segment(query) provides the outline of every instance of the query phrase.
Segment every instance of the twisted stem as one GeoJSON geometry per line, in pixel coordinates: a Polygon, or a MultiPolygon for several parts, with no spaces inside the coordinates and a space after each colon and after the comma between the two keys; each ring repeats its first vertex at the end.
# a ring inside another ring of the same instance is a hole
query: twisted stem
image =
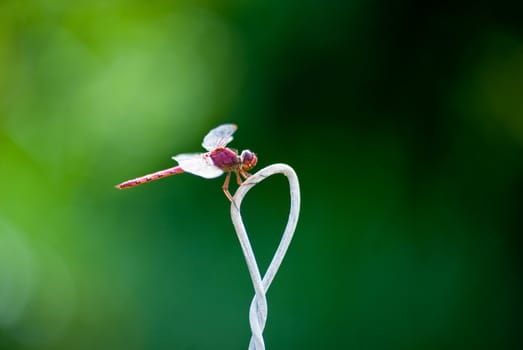
{"type": "Polygon", "coordinates": [[[285,164],[274,164],[262,169],[245,180],[235,193],[231,207],[231,218],[243,251],[254,288],[255,294],[250,306],[249,317],[252,334],[249,346],[249,350],[264,350],[265,348],[263,337],[263,332],[267,318],[268,307],[266,298],[266,294],[282,262],[293,236],[298,221],[300,205],[300,194],[298,178],[294,170],[289,166],[285,164]],[[285,175],[289,182],[291,203],[289,217],[283,234],[275,253],[267,270],[262,278],[242,219],[240,210],[242,201],[249,190],[266,178],[279,173],[285,175]]]}

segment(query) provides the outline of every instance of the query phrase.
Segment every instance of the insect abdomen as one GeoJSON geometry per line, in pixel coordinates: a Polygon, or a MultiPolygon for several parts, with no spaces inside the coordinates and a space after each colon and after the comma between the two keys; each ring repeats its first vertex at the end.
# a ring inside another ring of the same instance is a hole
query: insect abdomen
{"type": "Polygon", "coordinates": [[[136,186],[155,180],[165,177],[181,173],[184,171],[178,166],[164,170],[163,170],[150,174],[130,180],[124,182],[120,184],[115,186],[115,187],[119,189],[123,189],[136,186]]]}

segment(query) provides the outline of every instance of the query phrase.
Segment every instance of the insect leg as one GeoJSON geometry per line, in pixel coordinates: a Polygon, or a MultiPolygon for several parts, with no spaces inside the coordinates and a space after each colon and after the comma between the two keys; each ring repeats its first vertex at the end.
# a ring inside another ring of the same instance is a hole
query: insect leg
{"type": "Polygon", "coordinates": [[[232,202],[233,202],[233,199],[231,194],[230,193],[228,188],[229,186],[230,177],[231,173],[229,171],[226,176],[225,180],[222,186],[222,189],[227,198],[232,202]]]}
{"type": "Polygon", "coordinates": [[[240,173],[245,179],[246,179],[252,175],[250,174],[244,170],[242,169],[241,168],[240,173]]]}
{"type": "Polygon", "coordinates": [[[235,171],[236,179],[238,185],[241,185],[242,183],[241,176],[240,178],[239,171],[235,171]]]}

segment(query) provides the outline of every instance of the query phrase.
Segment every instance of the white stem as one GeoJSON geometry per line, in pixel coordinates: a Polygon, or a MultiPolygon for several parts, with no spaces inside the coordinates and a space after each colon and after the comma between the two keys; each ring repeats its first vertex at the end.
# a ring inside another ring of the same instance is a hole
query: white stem
{"type": "Polygon", "coordinates": [[[251,303],[249,317],[252,333],[251,340],[249,346],[249,350],[264,350],[265,346],[262,334],[267,318],[268,307],[267,305],[266,294],[282,262],[293,236],[298,221],[300,205],[300,192],[298,179],[294,170],[289,166],[285,164],[274,164],[262,169],[245,180],[236,192],[233,198],[234,202],[231,205],[231,218],[242,248],[255,291],[255,295],[251,303]],[[243,199],[250,189],[268,177],[279,173],[285,175],[289,180],[291,204],[288,221],[281,240],[270,264],[265,274],[262,279],[241,215],[240,210],[243,199]]]}

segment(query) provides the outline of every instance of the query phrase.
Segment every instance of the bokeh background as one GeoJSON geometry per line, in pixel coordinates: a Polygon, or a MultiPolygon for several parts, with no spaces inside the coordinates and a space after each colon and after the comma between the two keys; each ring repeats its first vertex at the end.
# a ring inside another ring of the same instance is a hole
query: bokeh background
{"type": "MultiPolygon", "coordinates": [[[[223,179],[207,180],[184,174],[121,192],[112,187],[121,181],[175,165],[172,154],[201,151],[201,138],[214,126],[229,121],[240,125],[232,147],[257,151],[260,167],[283,161],[294,167],[301,181],[302,209],[296,236],[268,294],[269,316],[264,336],[268,349],[509,349],[522,348],[523,116],[523,6],[521,1],[309,1],[241,1],[5,0],[0,2],[0,349],[246,349],[249,339],[248,308],[254,291],[229,216],[229,205],[220,189],[223,179]]],[[[285,224],[289,203],[286,179],[282,175],[263,182],[246,197],[244,213],[260,266],[266,269],[285,224]]]]}

